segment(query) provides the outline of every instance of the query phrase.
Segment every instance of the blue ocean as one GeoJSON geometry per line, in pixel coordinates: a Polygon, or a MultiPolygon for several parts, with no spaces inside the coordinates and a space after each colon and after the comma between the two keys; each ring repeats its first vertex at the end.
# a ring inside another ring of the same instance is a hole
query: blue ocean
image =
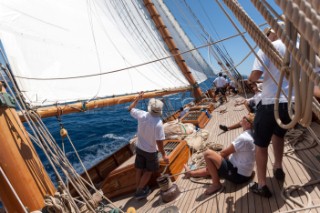
{"type": "MultiPolygon", "coordinates": [[[[130,103],[122,104],[78,113],[63,115],[58,119],[57,117],[45,118],[43,121],[60,147],[63,148],[69,160],[78,173],[83,173],[82,167],[70,143],[66,138],[62,139],[60,135],[60,129],[61,125],[66,129],[79,155],[84,166],[88,169],[104,159],[129,142],[132,137],[136,134],[137,126],[136,120],[129,115],[128,108],[130,103]]],[[[162,98],[165,103],[163,117],[172,113],[187,103],[193,100],[190,92],[186,92],[162,98]]],[[[54,184],[57,185],[57,179],[53,169],[45,155],[40,148],[34,145],[45,168],[54,184]]],[[[212,86],[212,77],[199,85],[204,92],[212,86]]],[[[138,104],[136,108],[146,110],[147,108],[148,100],[141,100],[138,104]]],[[[0,203],[0,209],[2,206],[0,201],[0,203]]]]}
{"type": "MultiPolygon", "coordinates": [[[[91,167],[110,155],[121,147],[127,144],[136,133],[137,127],[137,123],[135,119],[131,117],[127,109],[130,103],[122,104],[123,105],[112,106],[94,110],[66,115],[62,115],[59,119],[55,117],[49,118],[43,120],[49,130],[61,148],[64,147],[65,153],[77,172],[82,173],[83,170],[79,161],[76,156],[75,152],[67,138],[62,139],[60,135],[60,126],[62,125],[67,130],[72,141],[83,163],[87,169],[91,167]]],[[[177,110],[183,105],[192,101],[190,92],[186,92],[166,97],[162,100],[166,103],[164,107],[164,117],[177,110]]],[[[52,168],[42,151],[37,148],[38,153],[44,165],[52,180],[55,182],[56,178],[52,168]]],[[[208,79],[200,85],[204,92],[212,85],[212,79],[208,79]]],[[[137,108],[145,110],[147,109],[148,100],[142,100],[138,103],[137,108]]]]}

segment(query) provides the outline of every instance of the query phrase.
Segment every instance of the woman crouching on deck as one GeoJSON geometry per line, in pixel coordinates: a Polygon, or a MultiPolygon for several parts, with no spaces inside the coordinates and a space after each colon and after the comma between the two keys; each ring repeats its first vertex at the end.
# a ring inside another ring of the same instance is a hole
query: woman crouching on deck
{"type": "Polygon", "coordinates": [[[227,148],[223,149],[220,153],[210,150],[206,150],[204,153],[204,158],[206,162],[206,167],[198,170],[191,170],[185,165],[186,172],[185,174],[185,178],[196,177],[202,177],[210,175],[212,179],[212,184],[205,192],[206,195],[210,195],[218,192],[222,188],[222,184],[220,182],[220,177],[221,177],[234,183],[239,184],[249,181],[254,175],[253,171],[255,160],[255,150],[254,141],[252,135],[252,128],[253,126],[254,114],[251,113],[243,117],[241,124],[243,131],[227,148]]]}

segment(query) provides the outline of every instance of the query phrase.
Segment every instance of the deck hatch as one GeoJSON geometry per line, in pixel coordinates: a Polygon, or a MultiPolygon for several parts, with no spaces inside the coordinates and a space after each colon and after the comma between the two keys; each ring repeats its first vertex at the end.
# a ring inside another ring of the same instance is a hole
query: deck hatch
{"type": "MultiPolygon", "coordinates": [[[[179,142],[174,142],[170,141],[168,142],[164,145],[164,149],[166,153],[167,156],[171,154],[171,153],[179,144],[179,142]]],[[[158,156],[161,157],[161,153],[158,153],[158,156]]]]}

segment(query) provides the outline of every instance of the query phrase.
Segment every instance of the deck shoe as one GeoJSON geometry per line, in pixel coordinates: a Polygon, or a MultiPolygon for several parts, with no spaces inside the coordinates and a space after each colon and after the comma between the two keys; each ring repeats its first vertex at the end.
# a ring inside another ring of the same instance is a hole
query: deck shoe
{"type": "Polygon", "coordinates": [[[228,131],[228,127],[224,125],[219,125],[219,128],[224,131],[228,131]]]}
{"type": "Polygon", "coordinates": [[[264,185],[264,186],[260,188],[258,184],[259,183],[253,182],[252,181],[249,185],[249,191],[250,191],[254,193],[264,197],[269,198],[273,195],[272,194],[267,186],[268,185],[264,185]]]}
{"type": "Polygon", "coordinates": [[[150,188],[147,186],[145,187],[141,190],[137,191],[134,196],[137,200],[144,199],[148,196],[151,192],[150,188]]]}
{"type": "Polygon", "coordinates": [[[274,176],[277,180],[282,181],[285,179],[285,174],[282,168],[276,168],[278,169],[274,170],[274,176]]]}

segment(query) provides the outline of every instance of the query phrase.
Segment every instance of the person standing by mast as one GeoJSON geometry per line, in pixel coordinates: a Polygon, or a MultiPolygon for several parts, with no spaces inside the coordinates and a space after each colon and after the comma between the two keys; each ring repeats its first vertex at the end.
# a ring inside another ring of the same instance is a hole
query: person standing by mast
{"type": "Polygon", "coordinates": [[[137,119],[138,123],[135,166],[136,170],[136,179],[137,187],[135,195],[135,199],[142,199],[147,197],[151,193],[150,189],[147,185],[151,177],[152,173],[158,171],[159,167],[158,150],[161,152],[163,160],[167,163],[169,163],[169,159],[164,150],[163,146],[163,142],[165,138],[163,123],[161,117],[162,113],[163,103],[159,100],[153,98],[149,100],[148,108],[148,112],[135,108],[137,104],[143,97],[144,92],[141,92],[129,106],[128,110],[133,118],[137,119]]]}
{"type": "MultiPolygon", "coordinates": [[[[281,128],[275,120],[274,111],[274,106],[277,89],[277,85],[271,78],[270,74],[278,81],[281,73],[265,54],[260,49],[257,54],[261,61],[256,58],[254,62],[252,71],[249,77],[249,82],[256,82],[264,74],[262,89],[261,101],[257,108],[257,110],[254,122],[254,142],[256,146],[255,152],[256,154],[256,159],[258,183],[254,182],[250,184],[249,189],[252,192],[264,197],[271,197],[272,195],[266,184],[266,175],[268,156],[268,146],[272,140],[275,161],[273,166],[275,178],[281,181],[285,180],[285,174],[282,168],[282,162],[284,146],[284,136],[287,130],[281,128]],[[266,67],[269,72],[264,68],[266,67]]],[[[286,97],[282,94],[280,94],[279,107],[279,115],[283,123],[287,124],[290,122],[290,118],[288,114],[288,106],[286,97]]],[[[282,56],[285,54],[285,46],[275,33],[272,28],[266,30],[266,34],[274,46],[282,56]]],[[[288,83],[286,79],[283,79],[282,89],[288,96],[288,83]]]]}

